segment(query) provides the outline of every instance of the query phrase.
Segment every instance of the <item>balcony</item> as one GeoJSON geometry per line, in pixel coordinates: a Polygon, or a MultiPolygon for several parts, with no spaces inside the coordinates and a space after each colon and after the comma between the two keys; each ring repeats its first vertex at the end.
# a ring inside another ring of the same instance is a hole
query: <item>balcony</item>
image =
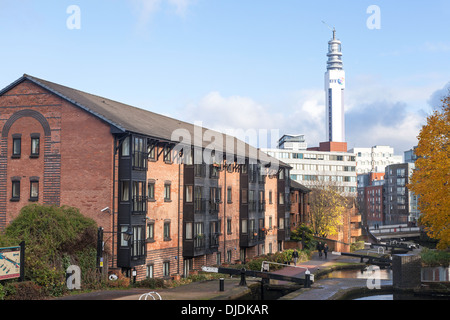
{"type": "Polygon", "coordinates": [[[132,200],[132,214],[143,214],[147,213],[147,197],[145,196],[134,196],[132,200]]]}
{"type": "Polygon", "coordinates": [[[262,201],[258,202],[258,211],[261,212],[265,212],[266,208],[266,203],[265,201],[262,201]]]}
{"type": "Polygon", "coordinates": [[[217,232],[213,233],[210,233],[210,247],[218,247],[219,245],[219,233],[215,233],[217,232]]]}
{"type": "Polygon", "coordinates": [[[248,201],[248,210],[251,212],[255,212],[257,208],[257,201],[253,200],[249,200],[251,201],[248,201]]]}
{"type": "Polygon", "coordinates": [[[206,205],[207,201],[206,199],[196,198],[198,199],[194,199],[194,211],[195,213],[199,213],[201,214],[206,212],[206,205]]]}
{"type": "Polygon", "coordinates": [[[203,250],[205,247],[205,235],[203,234],[196,234],[194,237],[194,250],[198,251],[199,250],[203,250]]]}
{"type": "Polygon", "coordinates": [[[209,203],[209,213],[212,214],[217,214],[219,211],[219,201],[217,200],[210,200],[209,203]]]}
{"type": "Polygon", "coordinates": [[[134,170],[147,170],[148,157],[148,153],[140,151],[133,151],[132,164],[133,171],[134,170]]]}

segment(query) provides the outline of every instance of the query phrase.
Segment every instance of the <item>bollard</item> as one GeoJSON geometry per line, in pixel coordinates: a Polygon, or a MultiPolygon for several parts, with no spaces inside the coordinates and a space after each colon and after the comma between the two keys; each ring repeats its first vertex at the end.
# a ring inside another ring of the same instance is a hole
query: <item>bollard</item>
{"type": "Polygon", "coordinates": [[[246,272],[245,268],[242,268],[241,271],[241,279],[239,284],[240,286],[244,286],[248,285],[246,283],[246,279],[245,272],[246,272]]]}
{"type": "Polygon", "coordinates": [[[310,276],[310,272],[308,271],[306,271],[305,274],[305,288],[310,288],[311,286],[310,276]]]}
{"type": "Polygon", "coordinates": [[[220,278],[219,281],[219,287],[221,292],[225,291],[224,290],[224,278],[220,278]]]}

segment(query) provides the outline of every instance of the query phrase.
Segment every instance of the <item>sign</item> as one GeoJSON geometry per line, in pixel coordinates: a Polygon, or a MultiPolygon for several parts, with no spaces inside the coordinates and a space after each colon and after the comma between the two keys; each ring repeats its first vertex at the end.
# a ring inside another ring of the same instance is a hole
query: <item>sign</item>
{"type": "Polygon", "coordinates": [[[202,271],[207,272],[213,272],[218,273],[218,268],[212,267],[210,267],[202,266],[202,271]]]}
{"type": "Polygon", "coordinates": [[[0,280],[3,280],[15,278],[21,278],[21,257],[22,255],[21,246],[16,247],[12,247],[0,248],[0,280]]]}

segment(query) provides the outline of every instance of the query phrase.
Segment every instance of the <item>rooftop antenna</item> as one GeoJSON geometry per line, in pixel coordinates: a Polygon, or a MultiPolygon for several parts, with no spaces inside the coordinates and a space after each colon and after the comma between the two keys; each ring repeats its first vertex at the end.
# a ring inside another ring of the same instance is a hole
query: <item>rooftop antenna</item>
{"type": "Polygon", "coordinates": [[[328,25],[325,21],[322,20],[322,23],[326,25],[333,33],[333,40],[334,40],[336,39],[335,34],[336,36],[336,31],[334,26],[332,29],[332,27],[328,25]]]}

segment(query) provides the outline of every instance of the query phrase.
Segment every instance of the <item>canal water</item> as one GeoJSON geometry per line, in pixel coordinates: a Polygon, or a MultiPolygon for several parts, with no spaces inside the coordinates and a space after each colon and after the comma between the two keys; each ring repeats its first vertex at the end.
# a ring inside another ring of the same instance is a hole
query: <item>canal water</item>
{"type": "MultiPolygon", "coordinates": [[[[377,295],[374,290],[374,294],[370,295],[358,296],[354,296],[351,300],[449,300],[449,296],[439,296],[417,295],[410,293],[389,293],[383,292],[377,295]]],[[[326,278],[355,279],[364,279],[373,278],[374,274],[373,270],[369,269],[365,269],[363,270],[348,270],[334,271],[325,276],[326,278]]],[[[378,272],[377,277],[379,277],[379,280],[392,280],[392,269],[382,269],[377,271],[378,272]]],[[[446,273],[441,271],[441,275],[446,273]]],[[[433,273],[437,274],[437,271],[433,273]]]]}
{"type": "Polygon", "coordinates": [[[377,274],[374,273],[374,269],[369,269],[367,268],[362,270],[338,270],[327,274],[324,278],[337,278],[344,279],[342,278],[357,279],[365,279],[372,278],[376,275],[381,280],[392,280],[392,269],[382,269],[376,270],[377,274]]]}

